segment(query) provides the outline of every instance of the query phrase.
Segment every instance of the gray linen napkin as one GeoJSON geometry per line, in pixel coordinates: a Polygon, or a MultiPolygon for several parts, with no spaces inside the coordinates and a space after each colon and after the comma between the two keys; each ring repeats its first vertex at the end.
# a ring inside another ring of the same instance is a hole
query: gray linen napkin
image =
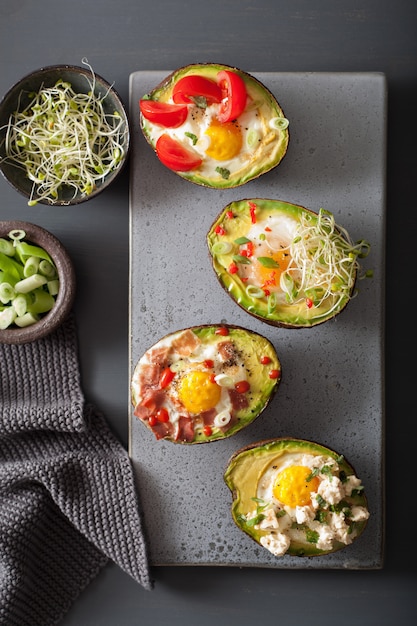
{"type": "Polygon", "coordinates": [[[149,591],[154,584],[150,579],[145,538],[131,463],[126,451],[110,430],[103,416],[85,401],[81,387],[75,319],[73,313],[58,330],[45,338],[23,345],[0,344],[0,625],[5,626],[49,626],[59,623],[79,594],[110,559],[149,591]]]}

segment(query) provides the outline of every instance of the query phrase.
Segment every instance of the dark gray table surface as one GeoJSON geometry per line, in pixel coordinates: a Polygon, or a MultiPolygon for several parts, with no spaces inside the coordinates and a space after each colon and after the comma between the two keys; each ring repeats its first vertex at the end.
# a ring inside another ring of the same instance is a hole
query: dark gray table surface
{"type": "MultiPolygon", "coordinates": [[[[0,95],[4,94],[20,77],[41,66],[65,63],[79,65],[85,56],[98,74],[113,83],[127,106],[129,101],[129,76],[134,71],[174,69],[188,63],[218,61],[252,72],[384,72],[388,83],[388,134],[386,218],[386,477],[386,544],[384,568],[374,571],[301,571],[219,567],[154,567],[155,590],[146,592],[116,566],[109,564],[80,596],[63,621],[64,626],[150,626],[190,624],[228,626],[277,621],[314,625],[405,626],[417,623],[416,576],[413,558],[416,500],[412,480],[415,470],[406,440],[412,438],[416,413],[413,387],[415,367],[407,363],[415,346],[413,254],[416,229],[415,182],[417,169],[416,132],[417,88],[417,4],[412,0],[311,0],[176,0],[74,0],[70,3],[57,0],[0,0],[0,95]]],[[[0,219],[20,219],[35,222],[59,236],[74,260],[78,283],[75,310],[79,334],[82,379],[85,395],[103,411],[116,434],[127,448],[128,428],[129,167],[113,187],[95,200],[67,210],[40,205],[32,208],[1,178],[0,183],[0,219]],[[101,312],[112,306],[112,325],[101,312]],[[107,298],[109,281],[113,296],[111,305],[107,298]],[[101,256],[100,251],[111,248],[112,256],[101,256]]]]}

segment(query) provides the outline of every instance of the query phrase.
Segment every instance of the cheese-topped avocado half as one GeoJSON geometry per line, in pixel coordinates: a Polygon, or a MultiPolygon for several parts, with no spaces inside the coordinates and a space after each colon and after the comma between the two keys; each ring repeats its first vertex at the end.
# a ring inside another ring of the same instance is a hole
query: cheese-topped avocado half
{"type": "Polygon", "coordinates": [[[207,242],[214,270],[220,283],[235,302],[250,314],[271,325],[289,328],[312,327],[333,318],[346,307],[353,295],[360,267],[358,262],[369,252],[369,245],[366,241],[352,242],[346,230],[335,224],[334,215],[323,209],[316,213],[301,206],[278,200],[254,198],[232,202],[224,208],[212,225],[207,236],[207,242]]]}
{"type": "Polygon", "coordinates": [[[276,167],[286,154],[289,141],[288,120],[274,95],[259,81],[248,73],[226,65],[212,64],[193,64],[176,70],[140,100],[140,125],[145,137],[162,163],[182,177],[194,183],[213,188],[233,188],[244,184],[276,167]]]}
{"type": "Polygon", "coordinates": [[[159,439],[165,439],[177,443],[191,444],[209,442],[231,436],[250,424],[263,412],[278,388],[281,378],[281,365],[274,346],[268,339],[250,330],[230,325],[205,325],[176,331],[164,337],[146,351],[135,367],[131,383],[131,398],[135,416],[159,439]]]}
{"type": "Polygon", "coordinates": [[[231,511],[233,520],[239,528],[259,544],[277,557],[287,554],[294,556],[317,556],[337,551],[349,545],[361,535],[370,516],[363,485],[352,467],[343,456],[317,443],[298,439],[279,438],[254,443],[236,452],[231,458],[224,474],[224,479],[232,494],[233,502],[231,511]]]}

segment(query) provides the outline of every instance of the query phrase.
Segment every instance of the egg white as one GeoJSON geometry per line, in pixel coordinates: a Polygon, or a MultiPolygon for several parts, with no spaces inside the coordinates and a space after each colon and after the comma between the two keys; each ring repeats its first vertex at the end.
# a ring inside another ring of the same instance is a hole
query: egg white
{"type": "Polygon", "coordinates": [[[204,160],[198,169],[199,173],[207,177],[217,177],[216,168],[225,168],[232,174],[240,170],[242,166],[253,158],[254,150],[253,145],[249,145],[249,139],[255,132],[260,140],[272,132],[270,128],[266,128],[258,113],[256,108],[246,110],[238,119],[242,137],[242,147],[239,153],[230,159],[220,161],[209,156],[206,152],[210,145],[210,137],[205,133],[218,114],[221,104],[215,103],[203,108],[188,104],[188,113],[187,118],[183,124],[176,128],[167,128],[146,122],[146,129],[154,146],[161,134],[166,134],[198,154],[204,160]],[[195,145],[185,133],[189,133],[198,138],[195,145]]]}

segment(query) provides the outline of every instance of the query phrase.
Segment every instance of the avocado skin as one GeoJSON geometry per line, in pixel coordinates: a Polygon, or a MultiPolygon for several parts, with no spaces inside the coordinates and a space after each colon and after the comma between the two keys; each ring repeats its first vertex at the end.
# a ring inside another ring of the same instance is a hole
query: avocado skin
{"type": "MultiPolygon", "coordinates": [[[[296,305],[279,305],[274,312],[268,313],[266,304],[247,296],[244,290],[244,286],[237,274],[232,274],[227,270],[234,254],[223,255],[223,259],[213,252],[213,246],[219,239],[215,228],[226,222],[229,228],[234,227],[227,237],[222,235],[221,240],[233,242],[237,237],[245,234],[245,230],[250,228],[250,220],[247,209],[248,203],[254,203],[260,211],[272,213],[281,213],[296,219],[304,212],[309,214],[316,218],[318,214],[303,206],[281,200],[262,198],[245,198],[230,203],[222,210],[212,224],[207,235],[207,244],[213,269],[221,286],[235,302],[241,308],[254,317],[271,326],[292,329],[310,328],[324,323],[332,319],[343,311],[350,301],[350,297],[346,297],[336,308],[329,312],[323,307],[319,314],[315,310],[313,318],[306,306],[296,305]],[[227,216],[230,211],[235,215],[235,219],[227,222],[227,216]]],[[[355,283],[351,287],[350,295],[354,292],[355,283]]]]}
{"type": "MultiPolygon", "coordinates": [[[[235,72],[244,80],[248,92],[254,99],[263,100],[263,112],[268,111],[269,115],[268,119],[276,117],[285,117],[284,111],[276,98],[266,86],[252,75],[238,68],[222,64],[207,63],[186,65],[172,72],[148,93],[142,97],[151,100],[165,102],[169,101],[175,83],[185,76],[196,74],[215,80],[218,72],[222,70],[227,70],[235,72]]],[[[280,131],[280,139],[279,144],[271,157],[265,159],[257,160],[253,166],[242,173],[238,172],[227,179],[222,178],[210,179],[193,171],[187,172],[174,172],[179,176],[196,185],[216,189],[229,189],[238,187],[247,183],[276,168],[287,153],[290,139],[289,128],[280,131]]],[[[144,137],[156,154],[156,149],[149,132],[149,124],[140,114],[140,126],[144,137]]]]}
{"type": "MultiPolygon", "coordinates": [[[[263,532],[244,524],[243,516],[253,508],[253,502],[252,498],[256,496],[257,483],[264,470],[272,463],[273,459],[287,452],[300,452],[308,454],[329,456],[338,462],[339,467],[348,476],[356,473],[353,466],[336,452],[318,443],[306,440],[293,438],[276,438],[254,442],[237,450],[230,458],[223,476],[224,480],[232,495],[232,506],[231,511],[233,520],[239,529],[260,545],[260,538],[263,532]]],[[[291,556],[302,557],[313,557],[332,553],[349,546],[342,543],[335,542],[333,549],[328,551],[320,550],[310,543],[304,543],[292,542],[286,554],[291,556]]],[[[367,507],[367,500],[364,492],[351,497],[352,504],[367,507]]],[[[362,534],[368,521],[357,523],[355,540],[362,534]]]]}

